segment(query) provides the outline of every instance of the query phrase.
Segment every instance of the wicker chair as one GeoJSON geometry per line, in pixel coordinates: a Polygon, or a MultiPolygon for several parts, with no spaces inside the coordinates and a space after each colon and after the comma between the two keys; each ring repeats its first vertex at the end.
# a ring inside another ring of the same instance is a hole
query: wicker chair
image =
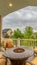
{"type": "Polygon", "coordinates": [[[35,65],[35,64],[28,60],[26,62],[27,64],[25,65],[35,65]]]}

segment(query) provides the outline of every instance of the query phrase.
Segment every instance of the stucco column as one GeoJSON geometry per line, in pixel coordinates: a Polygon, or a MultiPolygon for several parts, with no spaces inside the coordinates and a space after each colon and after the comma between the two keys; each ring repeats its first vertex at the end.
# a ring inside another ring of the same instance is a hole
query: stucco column
{"type": "Polygon", "coordinates": [[[1,14],[0,16],[0,43],[1,41],[1,35],[2,31],[1,33],[2,25],[1,14]]]}

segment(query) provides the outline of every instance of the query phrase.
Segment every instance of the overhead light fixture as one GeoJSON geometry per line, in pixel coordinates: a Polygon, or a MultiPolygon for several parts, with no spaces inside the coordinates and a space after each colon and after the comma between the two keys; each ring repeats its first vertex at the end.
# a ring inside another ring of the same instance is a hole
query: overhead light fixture
{"type": "Polygon", "coordinates": [[[12,7],[14,5],[11,3],[9,3],[9,7],[12,7]]]}

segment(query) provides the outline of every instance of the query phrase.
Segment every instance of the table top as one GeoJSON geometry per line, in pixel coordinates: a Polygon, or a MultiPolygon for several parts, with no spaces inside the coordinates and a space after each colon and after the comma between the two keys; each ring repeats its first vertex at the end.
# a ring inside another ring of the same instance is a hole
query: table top
{"type": "Polygon", "coordinates": [[[35,53],[34,52],[31,48],[27,48],[19,47],[15,47],[10,49],[9,49],[5,51],[3,55],[8,58],[13,59],[23,59],[31,56],[35,53]],[[24,51],[19,53],[13,51],[16,49],[18,49],[18,48],[22,49],[20,48],[24,49],[24,51]]]}

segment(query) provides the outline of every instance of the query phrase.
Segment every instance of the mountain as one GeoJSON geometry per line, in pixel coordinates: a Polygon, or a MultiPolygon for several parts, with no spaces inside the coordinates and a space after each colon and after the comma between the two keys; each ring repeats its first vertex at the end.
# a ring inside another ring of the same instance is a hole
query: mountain
{"type": "Polygon", "coordinates": [[[29,26],[33,27],[34,31],[37,31],[37,6],[28,6],[26,7],[16,11],[9,14],[3,18],[2,19],[2,29],[7,28],[11,28],[13,30],[17,28],[18,28],[22,31],[24,31],[25,27],[28,26],[29,26]]]}

